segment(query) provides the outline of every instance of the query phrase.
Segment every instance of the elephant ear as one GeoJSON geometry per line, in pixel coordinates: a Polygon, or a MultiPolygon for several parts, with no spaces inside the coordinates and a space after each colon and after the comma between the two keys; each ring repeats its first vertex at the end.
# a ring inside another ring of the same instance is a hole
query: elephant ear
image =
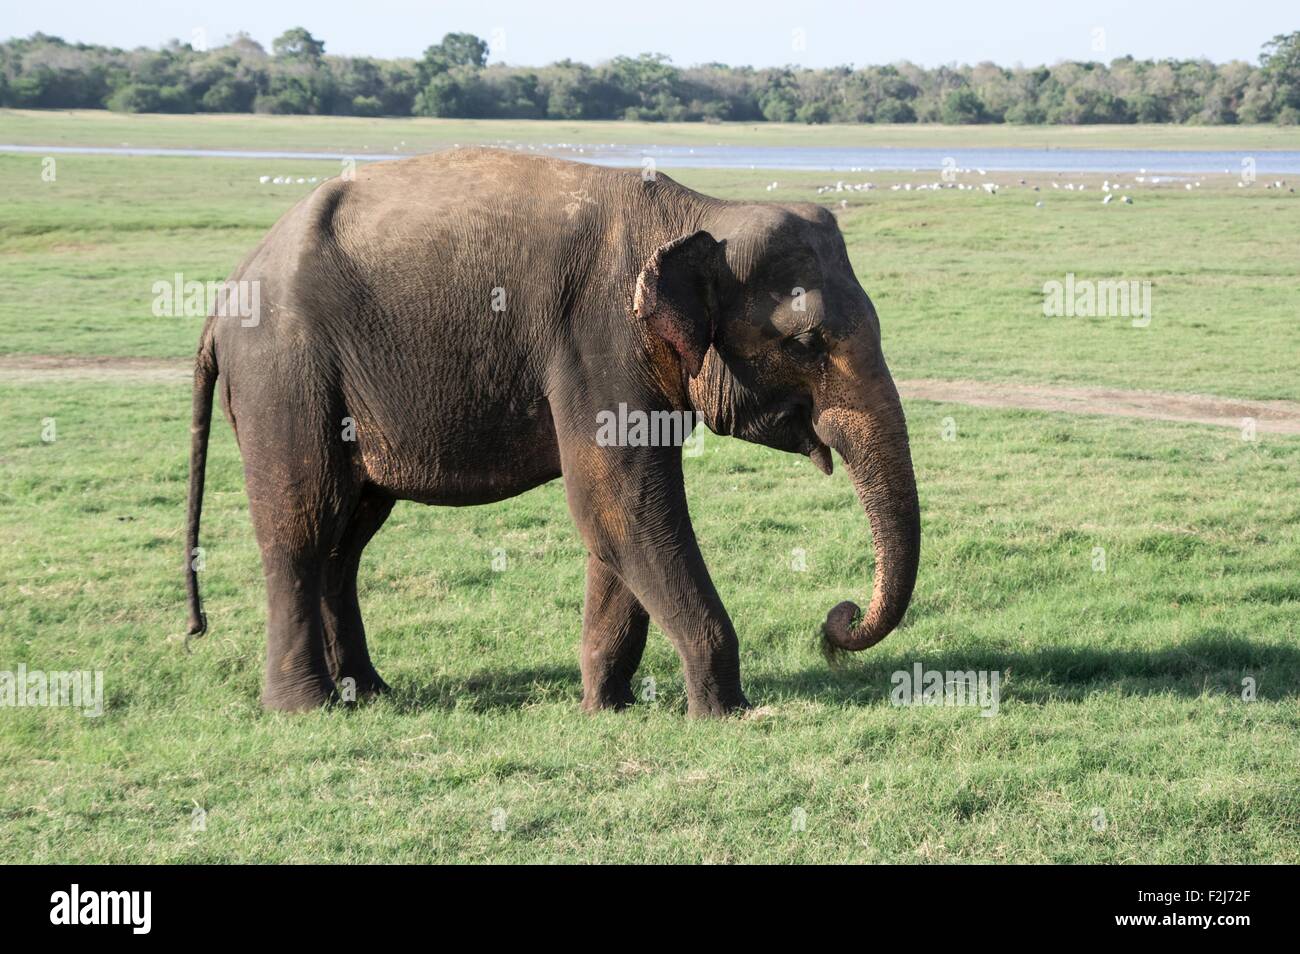
{"type": "Polygon", "coordinates": [[[719,317],[719,279],[721,267],[720,244],[706,231],[701,230],[674,240],[657,249],[637,278],[632,311],[657,335],[674,349],[690,377],[698,375],[707,351],[714,338],[719,317]]]}

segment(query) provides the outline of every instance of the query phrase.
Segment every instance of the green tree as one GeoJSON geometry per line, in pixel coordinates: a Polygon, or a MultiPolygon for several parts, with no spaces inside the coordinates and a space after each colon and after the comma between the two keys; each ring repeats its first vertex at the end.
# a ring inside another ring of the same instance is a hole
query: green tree
{"type": "Polygon", "coordinates": [[[305,28],[295,27],[286,31],[273,41],[272,48],[274,56],[289,59],[299,59],[317,62],[325,53],[325,42],[316,39],[305,28]]]}
{"type": "Polygon", "coordinates": [[[627,119],[668,120],[681,118],[684,107],[679,98],[680,73],[666,55],[643,53],[636,57],[620,56],[611,61],[606,71],[607,79],[617,91],[627,119]]]}
{"type": "Polygon", "coordinates": [[[778,122],[793,122],[801,105],[798,94],[798,88],[793,74],[790,69],[773,70],[767,77],[766,88],[759,94],[759,105],[763,116],[767,121],[778,122]]]}
{"type": "Polygon", "coordinates": [[[256,87],[247,83],[241,83],[231,78],[223,78],[208,88],[203,94],[200,101],[204,112],[238,113],[251,111],[256,97],[256,87]]]}
{"type": "Polygon", "coordinates": [[[947,124],[974,124],[984,122],[986,118],[984,103],[976,92],[970,89],[957,89],[949,92],[944,99],[941,113],[943,122],[947,124]]]}
{"type": "Polygon", "coordinates": [[[118,89],[108,98],[107,105],[110,110],[129,113],[151,113],[159,111],[160,98],[158,88],[140,84],[129,84],[118,89]]]}
{"type": "Polygon", "coordinates": [[[1279,34],[1264,45],[1261,57],[1261,65],[1266,78],[1274,84],[1279,109],[1289,108],[1300,110],[1300,30],[1289,34],[1279,34]]]}
{"type": "Polygon", "coordinates": [[[809,124],[823,124],[830,121],[830,109],[824,102],[811,102],[803,105],[796,112],[795,116],[796,120],[809,124]]]}
{"type": "Polygon", "coordinates": [[[440,45],[441,53],[450,67],[458,67],[483,68],[486,64],[488,52],[488,44],[478,37],[468,33],[450,33],[445,35],[440,45]]]}
{"type": "Polygon", "coordinates": [[[464,76],[457,72],[446,71],[432,77],[426,86],[415,99],[412,111],[417,115],[433,117],[455,118],[465,116],[469,98],[464,76]]]}
{"type": "Polygon", "coordinates": [[[427,48],[417,65],[422,85],[426,86],[431,79],[458,67],[476,70],[485,67],[488,51],[487,43],[474,35],[466,33],[447,33],[440,42],[427,48]]]}
{"type": "Polygon", "coordinates": [[[574,120],[595,117],[597,106],[591,91],[593,84],[593,73],[590,67],[565,60],[552,65],[542,73],[542,86],[546,94],[546,114],[549,118],[574,120]]]}
{"type": "Polygon", "coordinates": [[[916,113],[910,104],[901,100],[890,97],[881,100],[876,109],[874,117],[874,122],[891,124],[904,123],[915,123],[917,119],[916,113]]]}

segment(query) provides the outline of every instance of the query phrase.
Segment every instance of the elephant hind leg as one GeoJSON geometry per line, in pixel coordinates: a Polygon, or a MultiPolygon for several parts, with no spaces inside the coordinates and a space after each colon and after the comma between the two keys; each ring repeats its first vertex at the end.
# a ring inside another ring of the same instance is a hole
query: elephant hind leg
{"type": "MultiPolygon", "coordinates": [[[[327,659],[322,600],[325,567],[345,528],[361,491],[349,472],[343,447],[331,439],[325,416],[306,408],[287,406],[283,416],[262,418],[243,414],[240,436],[251,515],[261,554],[267,589],[268,619],[266,678],[261,704],[270,710],[301,711],[319,707],[337,698],[327,659]]],[[[259,397],[266,404],[274,399],[259,397]]]]}
{"type": "Polygon", "coordinates": [[[593,555],[588,557],[581,658],[581,667],[584,687],[583,708],[588,711],[610,708],[622,708],[635,702],[632,681],[639,666],[646,643],[649,618],[641,604],[612,569],[593,555]]]}
{"type": "Polygon", "coordinates": [[[329,673],[344,701],[352,701],[387,691],[389,687],[376,672],[369,655],[357,592],[357,574],[363,550],[388,517],[395,503],[394,499],[369,485],[362,491],[356,506],[337,544],[324,562],[321,579],[320,611],[323,623],[325,658],[329,673]]]}
{"type": "Polygon", "coordinates": [[[326,665],[320,603],[321,555],[313,549],[287,545],[279,540],[264,541],[260,540],[267,587],[268,611],[268,636],[265,686],[261,702],[265,708],[286,711],[303,711],[323,705],[332,699],[335,687],[326,665]]]}

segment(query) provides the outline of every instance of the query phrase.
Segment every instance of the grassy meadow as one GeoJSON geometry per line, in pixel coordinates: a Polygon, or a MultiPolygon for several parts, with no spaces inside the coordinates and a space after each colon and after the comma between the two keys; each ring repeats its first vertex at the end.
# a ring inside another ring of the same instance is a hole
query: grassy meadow
{"type": "MultiPolygon", "coordinates": [[[[877,647],[829,670],[816,648],[816,626],[837,600],[864,597],[872,565],[866,527],[842,468],[826,479],[805,460],[710,435],[686,472],[700,545],[738,630],[751,714],[719,722],[687,721],[680,666],[665,638],[653,629],[640,676],[656,680],[656,698],[620,715],[578,711],[583,552],[557,482],[496,506],[430,509],[402,502],[367,552],[360,580],[373,657],[395,692],[363,707],[284,717],[258,708],[264,648],[264,589],[233,436],[223,420],[214,424],[204,516],[206,637],[185,648],[181,569],[190,387],[144,380],[18,380],[2,364],[33,355],[186,357],[202,322],[151,314],[153,281],[221,278],[307,186],[260,185],[259,175],[331,176],[337,162],[58,155],[54,182],[43,181],[40,155],[0,156],[0,669],[103,669],[107,707],[98,719],[69,708],[0,708],[0,862],[223,861],[1300,862],[1300,439],[1183,425],[907,402],[925,525],[922,570],[906,625],[877,647]],[[892,672],[924,668],[999,672],[999,709],[891,706],[892,672]]],[[[1095,177],[999,174],[1000,193],[891,191],[938,175],[668,170],[687,185],[724,197],[824,201],[837,208],[852,260],[881,314],[896,377],[1078,384],[1297,400],[1296,249],[1300,195],[1208,176],[1201,187],[1125,185],[1135,204],[1103,206],[1095,177]],[[1151,280],[1154,320],[1043,318],[1042,284],[1065,277],[1151,280]],[[839,179],[876,182],[875,192],[816,193],[839,179]]],[[[442,136],[435,122],[0,113],[0,142],[324,148],[330,135],[442,136]]],[[[1241,148],[1284,148],[1283,130],[1173,129],[1151,135],[1243,137],[1241,148]]],[[[457,140],[520,138],[524,133],[480,123],[453,130],[457,140]]],[[[538,140],[575,139],[557,123],[538,140]]],[[[582,128],[600,142],[626,131],[582,128]]]]}
{"type": "Polygon", "coordinates": [[[974,128],[932,124],[662,123],[611,121],[495,120],[313,116],[276,116],[252,114],[172,115],[160,114],[134,115],[98,110],[0,110],[0,143],[25,145],[112,146],[350,152],[422,152],[455,144],[542,143],[705,145],[956,147],[975,144],[985,148],[1079,148],[1205,150],[1292,150],[1300,148],[1300,131],[1293,127],[1268,126],[1100,125],[1064,126],[987,125],[974,128]]]}

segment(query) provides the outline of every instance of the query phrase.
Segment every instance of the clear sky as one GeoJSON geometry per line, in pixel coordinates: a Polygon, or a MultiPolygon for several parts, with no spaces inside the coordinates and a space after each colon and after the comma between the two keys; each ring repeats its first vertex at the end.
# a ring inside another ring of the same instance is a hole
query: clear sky
{"type": "Polygon", "coordinates": [[[1107,60],[1119,56],[1257,60],[1261,44],[1276,34],[1300,29],[1300,3],[1295,0],[1249,0],[1237,4],[1199,0],[1091,0],[1066,4],[1047,0],[858,0],[389,0],[61,0],[55,4],[3,0],[0,38],[41,31],[71,40],[126,47],[155,46],[173,37],[188,42],[200,30],[210,46],[241,29],[265,45],[286,28],[301,25],[326,42],[326,52],[387,57],[416,56],[448,31],[469,31],[492,42],[491,60],[539,66],[565,57],[592,64],[622,53],[665,52],[678,65],[711,62],[765,66],[796,63],[814,67],[877,64],[906,59],[928,66],[989,60],[1008,66],[1050,64],[1063,59],[1107,60]]]}

